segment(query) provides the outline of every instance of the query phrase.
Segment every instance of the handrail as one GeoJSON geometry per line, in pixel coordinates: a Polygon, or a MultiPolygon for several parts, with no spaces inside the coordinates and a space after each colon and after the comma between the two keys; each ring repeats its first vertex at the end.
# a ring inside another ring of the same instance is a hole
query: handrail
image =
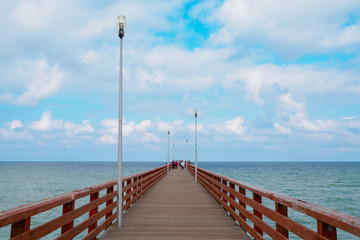
{"type": "MultiPolygon", "coordinates": [[[[339,212],[314,204],[310,203],[282,194],[274,192],[225,176],[203,169],[198,167],[198,180],[203,186],[231,216],[244,229],[255,239],[264,239],[264,232],[274,239],[288,239],[291,232],[303,239],[337,239],[337,228],[341,229],[360,238],[360,219],[356,217],[339,212]],[[315,219],[317,223],[317,232],[299,223],[288,217],[288,208],[305,214],[315,219]],[[274,209],[268,207],[262,204],[263,198],[267,198],[275,203],[274,209]],[[263,220],[263,215],[277,224],[275,229],[269,224],[263,220]],[[252,192],[252,199],[246,195],[246,191],[252,192]],[[253,209],[252,213],[248,210],[247,206],[253,209]],[[252,226],[247,222],[252,221],[252,226]]],[[[194,176],[196,168],[192,165],[188,165],[189,172],[194,176]]]]}
{"type": "MultiPolygon", "coordinates": [[[[112,180],[100,184],[59,195],[6,210],[0,212],[0,228],[4,227],[11,224],[10,240],[38,239],[60,228],[62,234],[55,239],[72,239],[88,228],[88,234],[82,239],[93,239],[113,223],[117,215],[115,210],[117,207],[117,190],[113,188],[117,185],[117,180],[112,180]],[[62,215],[38,226],[30,228],[31,218],[36,215],[63,205],[62,215]],[[88,196],[90,196],[90,201],[82,206],[75,208],[75,201],[88,196]],[[74,226],[74,221],[81,216],[89,212],[89,217],[81,222],[74,226]]],[[[156,168],[128,176],[123,179],[123,199],[122,210],[124,213],[156,183],[167,173],[167,167],[170,168],[170,165],[156,168]]]]}

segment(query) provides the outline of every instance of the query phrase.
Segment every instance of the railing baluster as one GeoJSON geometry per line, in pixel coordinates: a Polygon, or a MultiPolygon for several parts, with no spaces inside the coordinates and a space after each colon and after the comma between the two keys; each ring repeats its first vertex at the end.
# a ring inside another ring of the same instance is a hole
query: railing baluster
{"type": "Polygon", "coordinates": [[[142,179],[142,175],[139,175],[138,178],[138,183],[137,187],[138,189],[137,193],[138,197],[141,197],[141,189],[142,179]]]}
{"type": "MultiPolygon", "coordinates": [[[[217,177],[215,177],[215,178],[218,183],[218,184],[216,185],[217,191],[218,189],[217,194],[220,199],[222,199],[221,192],[221,178],[217,177]]],[[[220,203],[221,205],[223,204],[221,203],[220,203]]]]}
{"type": "MultiPolygon", "coordinates": [[[[109,194],[113,192],[114,190],[114,186],[110,186],[112,187],[107,188],[107,194],[109,194]]],[[[111,199],[106,202],[106,207],[112,204],[113,203],[113,199],[111,199]]],[[[107,212],[105,219],[107,219],[111,217],[113,212],[112,211],[108,213],[107,212]]]]}
{"type": "MultiPolygon", "coordinates": [[[[253,193],[253,200],[261,204],[262,202],[262,197],[259,195],[255,193],[253,193]]],[[[260,235],[263,235],[263,230],[261,228],[254,224],[254,228],[256,232],[257,231],[260,235]]],[[[258,211],[254,209],[253,210],[253,214],[259,218],[262,219],[262,214],[258,211]]]]}
{"type": "Polygon", "coordinates": [[[12,224],[11,227],[11,231],[10,238],[14,237],[23,233],[30,230],[30,226],[31,218],[29,217],[30,218],[23,219],[19,221],[12,224]]]}
{"type": "MultiPolygon", "coordinates": [[[[96,192],[90,195],[90,202],[97,200],[99,197],[99,192],[96,192]]],[[[95,208],[89,211],[89,217],[90,217],[96,214],[97,212],[98,214],[98,207],[95,207],[95,208]]],[[[89,233],[94,230],[97,226],[97,222],[95,222],[95,223],[91,225],[88,229],[88,233],[89,233]]]]}
{"type": "MultiPolygon", "coordinates": [[[[243,188],[239,186],[239,193],[245,196],[246,196],[246,192],[245,188],[243,188]]],[[[239,199],[239,205],[243,207],[245,210],[246,208],[246,204],[239,199]]],[[[246,221],[246,217],[242,214],[240,214],[240,217],[245,221],[246,221]]]]}
{"type": "Polygon", "coordinates": [[[318,233],[327,238],[331,240],[337,240],[337,234],[336,227],[330,225],[319,220],[317,220],[317,229],[318,233]]]}
{"type": "MultiPolygon", "coordinates": [[[[128,200],[126,200],[126,203],[131,200],[131,196],[128,196],[132,189],[133,188],[129,188],[126,192],[126,198],[127,196],[128,200]]],[[[132,183],[132,179],[128,179],[130,180],[127,180],[126,184],[127,186],[131,184],[132,183]]],[[[130,206],[129,207],[130,209],[130,206]]]]}
{"type": "MultiPolygon", "coordinates": [[[[75,201],[70,201],[72,202],[69,202],[63,205],[63,213],[61,214],[65,215],[65,214],[70,212],[74,210],[75,206],[75,201]]],[[[73,228],[74,224],[74,220],[72,220],[72,221],[64,225],[61,230],[61,234],[63,234],[73,228]]]]}
{"type": "MultiPolygon", "coordinates": [[[[231,189],[235,190],[235,184],[231,182],[230,181],[229,186],[231,189]]],[[[235,201],[235,196],[230,193],[231,194],[229,194],[231,199],[235,201]]],[[[235,211],[235,206],[233,206],[230,202],[230,208],[235,211]]],[[[233,219],[234,220],[236,219],[231,215],[231,216],[233,219]]]]}
{"type": "MultiPolygon", "coordinates": [[[[138,190],[134,191],[133,196],[132,194],[132,199],[137,197],[137,191],[138,190]]],[[[138,180],[138,177],[134,177],[133,182],[133,183],[137,183],[138,180]]],[[[137,184],[133,187],[133,190],[137,189],[137,184]]]]}
{"type": "MultiPolygon", "coordinates": [[[[288,215],[288,208],[282,204],[275,202],[275,208],[276,212],[277,212],[287,217],[288,215]]],[[[279,224],[277,222],[276,225],[276,231],[277,231],[287,238],[289,238],[289,231],[285,228],[279,224]]]]}
{"type": "MultiPolygon", "coordinates": [[[[226,199],[222,196],[222,199],[225,205],[227,205],[228,204],[226,199]]],[[[222,180],[222,184],[226,186],[227,186],[227,181],[223,179],[222,180]]],[[[227,195],[227,192],[223,187],[222,190],[223,195],[227,195]]]]}

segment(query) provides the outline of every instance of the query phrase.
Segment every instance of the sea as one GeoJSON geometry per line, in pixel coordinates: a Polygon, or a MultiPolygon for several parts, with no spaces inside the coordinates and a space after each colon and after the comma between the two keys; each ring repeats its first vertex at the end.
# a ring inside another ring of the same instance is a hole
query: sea
{"type": "MultiPolygon", "coordinates": [[[[205,162],[199,161],[197,166],[257,186],[329,208],[350,215],[360,218],[360,162],[205,162]]],[[[111,180],[117,178],[117,162],[7,162],[1,161],[0,166],[0,211],[28,203],[111,180]]],[[[123,162],[123,177],[164,165],[164,162],[123,162]]],[[[289,216],[299,222],[316,231],[316,220],[294,211],[289,210],[289,216]]],[[[61,212],[61,208],[32,218],[32,224],[36,225],[47,219],[51,219],[57,210],[61,212]]],[[[360,239],[338,229],[338,239],[360,239]]],[[[0,229],[0,239],[9,239],[10,226],[0,229]]],[[[59,232],[55,232],[41,239],[54,239],[59,232]]],[[[264,204],[272,208],[273,202],[264,200],[264,204]]],[[[290,234],[290,239],[299,239],[294,235],[290,234]]],[[[85,233],[75,239],[80,239],[85,233]]],[[[270,220],[269,225],[274,225],[270,220]]],[[[265,236],[268,240],[270,237],[265,236]]]]}

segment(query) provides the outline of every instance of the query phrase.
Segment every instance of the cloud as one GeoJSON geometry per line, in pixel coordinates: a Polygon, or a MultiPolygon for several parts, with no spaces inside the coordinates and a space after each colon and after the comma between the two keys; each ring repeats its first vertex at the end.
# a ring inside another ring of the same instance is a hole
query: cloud
{"type": "Polygon", "coordinates": [[[83,63],[89,64],[93,64],[97,62],[99,59],[99,54],[96,52],[92,50],[87,51],[86,53],[79,55],[80,61],[83,63]]]}
{"type": "Polygon", "coordinates": [[[291,130],[282,126],[277,122],[274,124],[275,129],[282,134],[291,134],[292,132],[291,130]]]}
{"type": "Polygon", "coordinates": [[[66,137],[71,138],[77,137],[85,139],[90,139],[94,137],[85,134],[92,134],[95,130],[91,124],[90,120],[83,120],[80,124],[76,124],[70,121],[56,120],[51,118],[51,111],[45,111],[42,115],[39,121],[34,121],[30,124],[27,127],[31,130],[42,132],[47,132],[59,134],[66,134],[66,137]]]}
{"type": "Polygon", "coordinates": [[[279,108],[278,122],[274,123],[274,128],[278,131],[283,134],[289,134],[295,131],[300,134],[313,133],[321,133],[328,132],[333,133],[337,127],[337,122],[331,119],[325,120],[320,119],[314,120],[310,120],[308,114],[306,113],[306,109],[304,105],[296,101],[293,97],[291,93],[288,93],[280,95],[278,104],[279,108]]]}
{"type": "Polygon", "coordinates": [[[114,136],[111,136],[106,134],[102,136],[98,139],[102,142],[106,144],[116,144],[117,142],[117,138],[116,140],[114,136]]]}
{"type": "Polygon", "coordinates": [[[6,141],[12,141],[14,140],[19,141],[28,140],[32,140],[33,138],[32,134],[28,131],[27,130],[23,131],[16,131],[0,128],[0,138],[6,141]]]}
{"type": "Polygon", "coordinates": [[[225,129],[229,130],[239,135],[243,135],[245,133],[245,129],[243,125],[244,123],[244,119],[242,117],[238,116],[236,118],[226,121],[224,125],[225,129]]]}
{"type": "Polygon", "coordinates": [[[51,96],[58,92],[60,88],[64,78],[65,74],[58,70],[58,65],[51,66],[50,67],[46,59],[41,59],[36,61],[30,62],[26,68],[27,69],[20,69],[21,76],[17,76],[25,80],[23,82],[27,82],[25,90],[22,94],[18,96],[14,96],[10,93],[0,95],[0,101],[4,103],[9,103],[18,105],[31,106],[37,105],[40,100],[51,96]]]}
{"type": "Polygon", "coordinates": [[[64,126],[66,133],[70,136],[74,136],[78,134],[89,133],[95,132],[94,131],[94,129],[91,124],[90,120],[83,120],[80,125],[74,124],[74,123],[70,121],[66,121],[64,124],[64,126]]]}
{"type": "Polygon", "coordinates": [[[13,130],[17,128],[22,128],[23,126],[22,122],[19,120],[16,119],[11,122],[6,124],[6,125],[10,127],[10,130],[13,130]]]}
{"type": "MultiPolygon", "coordinates": [[[[141,143],[149,142],[153,143],[160,142],[160,140],[153,131],[154,127],[154,123],[150,119],[144,120],[137,124],[133,121],[126,123],[124,120],[123,127],[123,132],[122,132],[124,140],[141,143]]],[[[118,129],[118,120],[114,119],[106,119],[102,121],[102,124],[105,128],[102,135],[99,139],[104,143],[112,144],[116,143],[115,139],[117,139],[118,129]]]]}
{"type": "Polygon", "coordinates": [[[64,128],[63,121],[64,120],[55,120],[51,119],[51,111],[47,111],[43,113],[40,119],[40,121],[33,121],[33,123],[28,126],[30,129],[38,131],[49,131],[60,130],[64,128]]]}
{"type": "Polygon", "coordinates": [[[116,119],[106,119],[102,121],[102,125],[105,127],[105,131],[109,133],[116,134],[118,133],[118,120],[116,119]]]}
{"type": "Polygon", "coordinates": [[[265,46],[269,51],[274,50],[284,55],[299,55],[311,53],[322,53],[330,50],[349,47],[359,44],[360,40],[359,24],[357,23],[348,26],[344,26],[347,22],[348,14],[360,9],[357,0],[352,0],[340,5],[335,1],[331,2],[322,0],[308,2],[300,1],[288,1],[286,2],[279,0],[269,2],[265,0],[248,1],[240,0],[226,0],[214,13],[211,17],[216,18],[223,24],[220,30],[212,35],[211,39],[214,44],[230,44],[241,43],[256,44],[261,46],[265,46]]]}
{"type": "Polygon", "coordinates": [[[19,141],[28,140],[32,140],[33,138],[32,134],[27,130],[21,131],[19,131],[16,129],[23,128],[23,125],[20,120],[18,120],[16,119],[11,122],[9,122],[5,124],[8,128],[9,129],[4,128],[0,128],[0,139],[6,140],[7,141],[11,141],[15,140],[19,141]]]}
{"type": "Polygon", "coordinates": [[[165,95],[171,94],[175,92],[192,91],[199,91],[211,88],[221,82],[221,72],[227,68],[223,63],[229,55],[228,51],[224,49],[196,49],[192,51],[173,45],[168,46],[156,46],[143,52],[140,49],[140,53],[132,56],[131,61],[139,67],[132,69],[127,69],[127,79],[134,79],[128,83],[132,92],[142,92],[165,95]]]}
{"type": "Polygon", "coordinates": [[[295,64],[280,66],[273,64],[263,64],[263,65],[243,67],[235,71],[228,74],[225,81],[222,84],[225,89],[234,88],[245,91],[247,100],[254,102],[261,105],[264,103],[263,96],[272,91],[275,85],[282,91],[286,91],[295,94],[305,96],[329,96],[334,93],[345,95],[353,93],[345,88],[349,86],[356,86],[359,78],[357,72],[350,70],[342,70],[333,68],[321,67],[314,65],[305,64],[301,65],[295,64]]]}
{"type": "Polygon", "coordinates": [[[14,12],[12,13],[12,17],[16,22],[19,25],[23,28],[30,30],[35,30],[42,29],[51,25],[52,20],[56,14],[57,8],[57,1],[51,1],[51,2],[44,0],[39,1],[22,1],[18,2],[14,9],[14,12]]]}
{"type": "Polygon", "coordinates": [[[279,97],[280,103],[282,106],[282,108],[292,111],[299,112],[303,112],[304,110],[304,108],[302,104],[295,102],[293,98],[292,97],[291,93],[286,93],[288,94],[284,94],[279,97]]]}
{"type": "Polygon", "coordinates": [[[157,130],[161,132],[167,132],[169,129],[171,133],[172,134],[177,131],[182,131],[183,129],[184,124],[184,120],[183,119],[179,119],[172,122],[158,121],[156,125],[157,126],[157,130]]]}
{"type": "Polygon", "coordinates": [[[360,117],[356,116],[350,116],[348,117],[343,117],[342,120],[350,120],[355,119],[360,117]]]}

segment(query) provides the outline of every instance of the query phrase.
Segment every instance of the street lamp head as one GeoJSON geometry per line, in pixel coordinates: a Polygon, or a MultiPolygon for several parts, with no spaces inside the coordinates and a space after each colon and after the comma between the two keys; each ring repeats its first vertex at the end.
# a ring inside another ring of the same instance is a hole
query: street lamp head
{"type": "Polygon", "coordinates": [[[122,39],[124,37],[126,30],[126,16],[122,15],[119,15],[118,18],[118,36],[122,39]]]}
{"type": "Polygon", "coordinates": [[[198,110],[196,108],[195,111],[195,117],[197,117],[198,110]]]}
{"type": "Polygon", "coordinates": [[[188,139],[186,137],[186,142],[188,142],[188,139]]]}
{"type": "Polygon", "coordinates": [[[168,129],[168,134],[170,134],[170,129],[168,129]]]}

